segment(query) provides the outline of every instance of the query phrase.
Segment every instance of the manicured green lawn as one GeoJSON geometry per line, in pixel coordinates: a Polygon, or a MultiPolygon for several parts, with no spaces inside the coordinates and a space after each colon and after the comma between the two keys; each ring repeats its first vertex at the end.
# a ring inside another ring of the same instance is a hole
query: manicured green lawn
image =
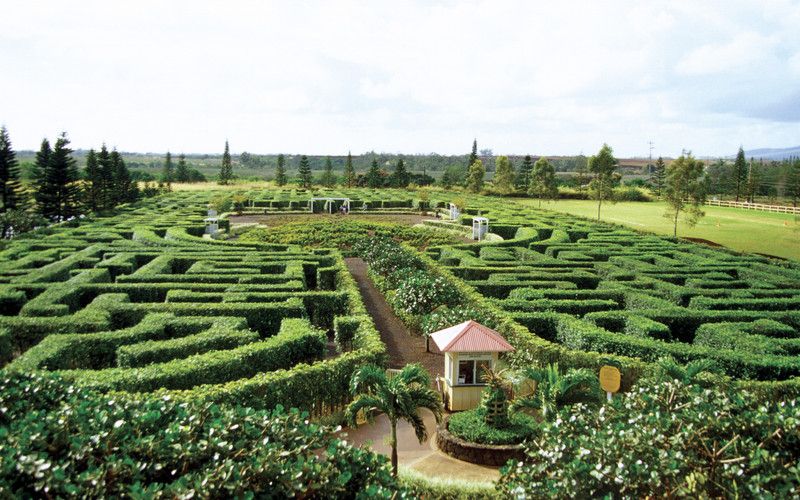
{"type": "MultiPolygon", "coordinates": [[[[763,253],[796,260],[800,260],[800,216],[729,208],[706,206],[704,210],[706,215],[693,229],[680,222],[678,228],[678,236],[706,239],[738,251],[763,253]]],[[[663,216],[666,205],[662,202],[622,202],[615,204],[603,204],[600,220],[624,225],[639,230],[672,235],[672,223],[663,216]]],[[[597,207],[596,201],[576,200],[560,200],[555,202],[543,203],[541,208],[596,219],[597,207]]],[[[526,205],[538,206],[538,201],[526,199],[520,201],[526,205]]]]}

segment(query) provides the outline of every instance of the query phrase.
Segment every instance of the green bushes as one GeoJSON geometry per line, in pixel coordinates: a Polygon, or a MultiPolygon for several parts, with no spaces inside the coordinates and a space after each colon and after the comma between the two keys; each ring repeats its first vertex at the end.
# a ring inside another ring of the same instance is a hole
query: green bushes
{"type": "Polygon", "coordinates": [[[12,359],[14,350],[10,330],[3,328],[0,331],[0,365],[4,365],[12,359]]]}
{"type": "Polygon", "coordinates": [[[389,300],[395,310],[402,315],[421,316],[429,313],[439,307],[456,305],[459,301],[459,296],[444,278],[433,273],[415,256],[392,240],[380,238],[374,238],[369,240],[363,240],[354,246],[354,251],[368,263],[371,272],[379,276],[384,285],[383,292],[393,291],[389,294],[389,300]]]}
{"type": "Polygon", "coordinates": [[[538,424],[532,416],[519,412],[515,412],[510,415],[509,425],[501,428],[487,425],[485,419],[485,409],[480,407],[475,409],[452,414],[448,422],[448,431],[454,435],[469,442],[494,445],[511,444],[518,444],[530,438],[536,434],[538,429],[538,424]]]}
{"type": "Polygon", "coordinates": [[[242,497],[246,496],[348,498],[356,491],[371,497],[390,497],[398,488],[391,476],[388,459],[346,444],[335,437],[329,429],[309,422],[306,414],[277,408],[273,411],[260,411],[238,406],[220,406],[199,402],[147,396],[135,398],[99,395],[51,376],[0,373],[0,464],[0,496],[21,498],[26,497],[242,497]]]}
{"type": "Polygon", "coordinates": [[[116,352],[117,365],[122,368],[140,367],[151,364],[164,362],[210,351],[231,349],[258,341],[260,336],[255,332],[223,331],[208,330],[199,334],[177,339],[163,340],[153,340],[132,345],[122,346],[116,352]]]}
{"type": "Polygon", "coordinates": [[[656,495],[699,498],[744,497],[791,497],[800,487],[798,469],[800,429],[796,423],[800,417],[800,405],[797,400],[761,402],[749,392],[725,385],[707,388],[697,385],[684,385],[678,381],[658,380],[642,383],[629,393],[618,396],[598,412],[583,405],[575,405],[560,412],[557,420],[542,425],[540,437],[528,448],[528,460],[508,465],[503,469],[498,487],[505,496],[537,496],[541,492],[568,491],[571,496],[586,498],[601,497],[645,497],[656,495]]]}
{"type": "Polygon", "coordinates": [[[670,356],[682,363],[703,359],[713,360],[727,375],[743,379],[764,380],[783,380],[800,376],[800,362],[797,358],[767,354],[755,356],[750,353],[724,349],[712,349],[704,346],[662,341],[649,338],[610,332],[587,322],[568,316],[563,316],[557,321],[556,338],[562,345],[571,349],[628,356],[651,362],[666,356],[670,356]]]}
{"type": "Polygon", "coordinates": [[[343,352],[351,350],[357,332],[363,320],[363,318],[340,316],[334,319],[334,338],[339,352],[343,352]]]}
{"type": "MultiPolygon", "coordinates": [[[[150,365],[134,369],[114,368],[97,371],[78,370],[62,372],[65,378],[102,391],[121,390],[132,392],[151,392],[160,388],[175,389],[188,389],[200,384],[217,384],[250,377],[258,373],[288,368],[296,364],[321,358],[325,352],[326,340],[325,333],[312,328],[306,319],[285,319],[278,334],[264,341],[251,343],[225,351],[213,351],[163,363],[150,365]]],[[[182,347],[190,351],[194,347],[184,343],[182,347]]]]}
{"type": "Polygon", "coordinates": [[[298,221],[294,219],[284,224],[268,228],[254,228],[241,235],[240,240],[248,242],[262,242],[300,245],[304,247],[332,247],[344,250],[350,250],[356,240],[372,235],[379,235],[404,241],[415,247],[421,249],[433,245],[451,244],[459,241],[458,237],[443,231],[425,227],[410,227],[403,225],[384,222],[373,222],[334,216],[323,219],[313,218],[298,221]]]}

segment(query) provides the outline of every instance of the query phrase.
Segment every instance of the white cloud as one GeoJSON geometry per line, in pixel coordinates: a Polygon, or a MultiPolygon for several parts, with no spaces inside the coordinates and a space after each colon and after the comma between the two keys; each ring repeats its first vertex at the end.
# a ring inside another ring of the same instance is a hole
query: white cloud
{"type": "Polygon", "coordinates": [[[372,150],[455,153],[466,151],[473,137],[497,152],[566,154],[592,151],[607,141],[622,155],[647,154],[647,141],[653,139],[664,155],[690,146],[697,154],[725,154],[742,143],[753,147],[795,144],[800,126],[783,116],[771,118],[771,104],[785,101],[800,84],[800,37],[795,36],[800,7],[795,2],[695,2],[691,1],[538,3],[519,1],[426,2],[315,1],[286,3],[151,0],[138,2],[4,2],[0,24],[0,54],[10,71],[0,77],[0,120],[7,124],[17,147],[35,148],[42,136],[68,130],[76,146],[91,147],[104,140],[127,150],[217,151],[226,137],[236,151],[330,153],[372,150]]]}
{"type": "Polygon", "coordinates": [[[735,71],[746,71],[751,70],[754,63],[758,63],[768,58],[773,58],[772,50],[778,42],[777,38],[770,36],[765,36],[752,32],[747,32],[738,35],[724,43],[711,43],[703,45],[693,50],[679,62],[677,68],[680,73],[690,75],[705,75],[735,71]]]}

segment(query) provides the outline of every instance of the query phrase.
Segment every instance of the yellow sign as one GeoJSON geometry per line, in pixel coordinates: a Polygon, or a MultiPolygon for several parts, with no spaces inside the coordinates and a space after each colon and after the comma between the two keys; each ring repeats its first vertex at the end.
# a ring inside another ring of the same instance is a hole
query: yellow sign
{"type": "Polygon", "coordinates": [[[599,378],[601,388],[605,391],[611,393],[615,393],[619,391],[621,382],[621,374],[618,368],[608,365],[600,367],[599,378]]]}

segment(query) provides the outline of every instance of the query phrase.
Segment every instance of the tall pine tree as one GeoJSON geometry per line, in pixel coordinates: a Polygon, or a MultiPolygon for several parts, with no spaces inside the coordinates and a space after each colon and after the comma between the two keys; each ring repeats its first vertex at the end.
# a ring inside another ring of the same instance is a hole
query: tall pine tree
{"type": "Polygon", "coordinates": [[[275,180],[277,185],[282,186],[286,185],[287,181],[287,176],[285,166],[285,158],[283,154],[279,154],[277,160],[276,176],[275,180]]]}
{"type": "MultiPolygon", "coordinates": [[[[43,184],[46,172],[49,167],[52,150],[49,142],[46,138],[43,139],[39,150],[36,154],[34,163],[31,174],[32,174],[32,185],[37,187],[43,184]]],[[[37,209],[41,214],[44,201],[41,192],[38,188],[34,193],[34,198],[37,205],[38,205],[37,209]]]]}
{"type": "Polygon", "coordinates": [[[664,189],[666,180],[666,166],[663,158],[659,156],[654,165],[652,171],[649,181],[655,194],[660,197],[664,189]]]}
{"type": "Polygon", "coordinates": [[[760,171],[756,163],[751,157],[748,168],[745,188],[747,201],[752,204],[756,195],[757,195],[760,184],[760,171]]]}
{"type": "Polygon", "coordinates": [[[86,204],[88,209],[94,212],[98,210],[101,205],[103,200],[102,193],[102,179],[100,175],[100,170],[96,153],[94,149],[90,149],[87,154],[86,159],[86,165],[84,175],[87,185],[86,192],[86,204]]]}
{"type": "Polygon", "coordinates": [[[383,180],[378,167],[377,159],[373,158],[370,169],[368,171],[366,177],[366,182],[368,187],[373,188],[378,188],[383,186],[383,180]]]}
{"type": "Polygon", "coordinates": [[[78,214],[79,195],[78,178],[78,173],[75,160],[72,156],[72,150],[69,146],[70,142],[64,132],[57,140],[50,156],[50,160],[46,169],[43,182],[39,187],[40,194],[43,201],[41,209],[42,215],[56,222],[65,220],[78,214]]]}
{"type": "Polygon", "coordinates": [[[224,185],[228,184],[232,181],[233,175],[232,165],[228,142],[226,139],[225,145],[219,177],[219,184],[224,185]]]}
{"type": "Polygon", "coordinates": [[[301,187],[305,189],[311,189],[313,181],[312,173],[308,158],[306,155],[302,155],[300,160],[299,169],[299,182],[301,187]]]}
{"type": "Polygon", "coordinates": [[[515,184],[515,188],[520,191],[527,192],[529,186],[530,178],[531,171],[533,167],[532,159],[530,155],[526,155],[516,177],[515,184]]]}
{"type": "Polygon", "coordinates": [[[349,188],[355,187],[356,183],[356,176],[353,164],[351,152],[349,150],[346,161],[344,173],[346,186],[349,188]]]}
{"type": "Polygon", "coordinates": [[[163,168],[162,178],[162,182],[165,184],[168,191],[171,191],[172,187],[171,185],[174,179],[174,168],[172,163],[172,159],[171,152],[167,151],[163,168]]]}
{"type": "Polygon", "coordinates": [[[325,168],[322,175],[321,184],[326,187],[334,187],[336,180],[333,170],[332,162],[330,157],[328,156],[325,161],[325,168]]]}
{"type": "Polygon", "coordinates": [[[185,156],[182,152],[179,157],[175,173],[175,180],[178,182],[185,183],[190,181],[190,176],[188,167],[185,156]]]}
{"type": "Polygon", "coordinates": [[[800,158],[794,158],[789,161],[788,170],[786,176],[786,194],[796,208],[800,199],[800,158]]]}
{"type": "Polygon", "coordinates": [[[472,149],[470,155],[469,155],[465,171],[467,172],[465,177],[469,175],[469,171],[473,164],[479,159],[477,147],[477,139],[473,139],[472,149]]]}
{"type": "Polygon", "coordinates": [[[8,132],[4,125],[0,129],[0,198],[3,212],[17,207],[21,197],[21,186],[19,180],[19,166],[15,151],[13,149],[8,132]]]}
{"type": "Polygon", "coordinates": [[[136,200],[139,194],[137,185],[132,180],[128,169],[120,153],[115,148],[110,155],[111,162],[114,173],[113,191],[116,199],[121,203],[132,202],[136,200]]]}
{"type": "Polygon", "coordinates": [[[740,195],[744,193],[748,172],[746,160],[743,148],[744,147],[740,146],[734,164],[733,174],[734,176],[734,182],[732,183],[735,187],[735,201],[739,202],[740,195]]]}
{"type": "Polygon", "coordinates": [[[117,200],[114,195],[114,169],[109,152],[105,144],[102,144],[101,149],[97,155],[97,160],[99,168],[100,188],[100,200],[97,207],[101,210],[109,210],[114,208],[117,204],[117,200]]]}
{"type": "Polygon", "coordinates": [[[406,170],[403,158],[402,157],[398,159],[395,170],[392,175],[391,182],[392,187],[398,187],[403,188],[407,187],[410,181],[410,173],[406,170]]]}

